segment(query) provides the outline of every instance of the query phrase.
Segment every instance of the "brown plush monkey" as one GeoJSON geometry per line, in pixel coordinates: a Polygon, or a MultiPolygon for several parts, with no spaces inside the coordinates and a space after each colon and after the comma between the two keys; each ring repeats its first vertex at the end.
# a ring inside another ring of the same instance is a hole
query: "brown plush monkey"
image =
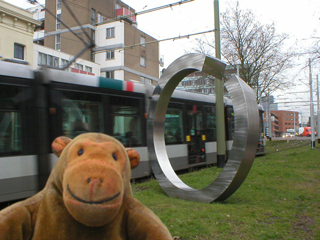
{"type": "Polygon", "coordinates": [[[147,239],[152,240],[172,239],[168,230],[156,215],[139,201],[133,197],[130,183],[131,173],[131,167],[138,166],[140,159],[139,155],[134,149],[125,149],[122,144],[112,137],[97,133],[88,133],[77,136],[74,140],[64,137],[57,138],[52,145],[53,152],[60,157],[52,172],[44,189],[33,197],[17,203],[5,209],[0,212],[0,240],[52,240],[98,240],[102,239],[115,240],[122,239],[143,240],[147,239]]]}

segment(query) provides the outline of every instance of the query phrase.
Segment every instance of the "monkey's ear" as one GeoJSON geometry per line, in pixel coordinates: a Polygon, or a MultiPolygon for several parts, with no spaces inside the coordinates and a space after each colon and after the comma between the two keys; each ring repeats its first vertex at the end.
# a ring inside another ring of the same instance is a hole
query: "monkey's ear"
{"type": "Polygon", "coordinates": [[[127,153],[130,161],[131,169],[133,169],[139,165],[140,161],[140,156],[138,152],[134,149],[128,148],[126,148],[127,153]]]}
{"type": "Polygon", "coordinates": [[[53,153],[59,157],[61,154],[61,153],[66,146],[73,140],[67,137],[61,136],[59,137],[58,137],[53,141],[52,145],[52,149],[53,153]]]}

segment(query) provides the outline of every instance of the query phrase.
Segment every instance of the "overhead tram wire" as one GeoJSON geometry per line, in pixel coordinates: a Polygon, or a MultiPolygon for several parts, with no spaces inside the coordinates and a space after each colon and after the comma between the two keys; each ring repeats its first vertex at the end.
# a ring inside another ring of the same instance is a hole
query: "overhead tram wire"
{"type": "MultiPolygon", "coordinates": [[[[302,101],[289,101],[277,102],[273,102],[276,103],[286,104],[293,103],[301,103],[310,104],[310,101],[306,100],[305,101],[301,100],[302,101]]],[[[315,99],[313,102],[314,103],[316,103],[315,99]]]]}
{"type": "Polygon", "coordinates": [[[124,20],[134,16],[140,15],[148,13],[155,11],[164,9],[173,7],[174,6],[180,5],[185,3],[189,3],[194,1],[196,0],[183,0],[185,1],[181,1],[165,5],[149,9],[134,13],[127,15],[120,16],[109,20],[104,21],[100,23],[99,22],[99,25],[102,24],[108,23],[121,20],[124,20]]]}
{"type": "MultiPolygon", "coordinates": [[[[188,3],[195,1],[196,0],[183,0],[185,1],[181,1],[161,6],[145,10],[131,14],[117,17],[113,19],[108,20],[95,24],[98,25],[105,24],[107,23],[129,19],[131,17],[148,13],[168,8],[171,8],[175,6],[181,6],[181,4],[188,3]]],[[[191,36],[208,33],[210,32],[214,32],[214,30],[210,30],[208,31],[200,32],[192,34],[189,34],[181,36],[168,38],[165,39],[148,42],[143,43],[139,44],[135,44],[128,46],[121,47],[115,48],[105,48],[101,49],[101,47],[97,48],[102,50],[93,50],[93,53],[96,54],[114,50],[120,50],[118,51],[124,50],[128,48],[132,48],[138,46],[154,43],[171,40],[186,38],[188,38],[191,36]]]]}
{"type": "Polygon", "coordinates": [[[94,50],[94,54],[97,54],[109,51],[118,50],[124,50],[126,49],[135,47],[149,44],[161,42],[166,41],[179,39],[188,38],[192,36],[208,33],[216,31],[214,29],[212,30],[205,31],[189,34],[188,34],[180,36],[167,38],[159,40],[152,41],[143,43],[135,44],[127,46],[121,47],[111,48],[107,48],[99,50],[94,50]]]}

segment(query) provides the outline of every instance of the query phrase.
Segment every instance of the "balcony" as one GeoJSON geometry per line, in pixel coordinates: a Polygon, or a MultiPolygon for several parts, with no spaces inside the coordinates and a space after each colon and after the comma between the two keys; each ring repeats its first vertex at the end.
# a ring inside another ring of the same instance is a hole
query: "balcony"
{"type": "MultiPolygon", "coordinates": [[[[118,17],[132,14],[134,13],[129,10],[125,8],[118,8],[120,9],[116,9],[116,17],[118,17]]],[[[136,16],[131,16],[133,17],[127,18],[129,19],[133,22],[136,22],[136,16]]]]}
{"type": "Polygon", "coordinates": [[[44,10],[42,11],[33,13],[33,17],[35,20],[39,20],[40,21],[45,19],[45,11],[44,10]]]}
{"type": "Polygon", "coordinates": [[[40,30],[42,31],[38,31],[34,32],[34,36],[33,39],[36,40],[44,39],[44,30],[40,30]]]}

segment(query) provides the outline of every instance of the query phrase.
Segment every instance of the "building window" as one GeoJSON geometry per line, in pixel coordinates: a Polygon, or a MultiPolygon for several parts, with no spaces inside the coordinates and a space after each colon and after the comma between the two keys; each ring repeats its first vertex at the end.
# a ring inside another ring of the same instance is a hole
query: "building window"
{"type": "Polygon", "coordinates": [[[86,66],[85,67],[85,71],[89,73],[92,73],[92,67],[86,66]]]}
{"type": "MultiPolygon", "coordinates": [[[[91,34],[91,40],[94,44],[95,40],[95,30],[91,29],[90,36],[91,34]]],[[[94,62],[95,60],[95,54],[93,50],[91,50],[91,61],[94,62]]]]}
{"type": "Polygon", "coordinates": [[[58,67],[59,65],[59,59],[60,58],[56,57],[50,55],[47,55],[47,65],[49,66],[58,67]]]}
{"type": "Polygon", "coordinates": [[[54,56],[42,53],[39,52],[38,59],[38,65],[44,65],[48,66],[57,67],[59,66],[59,58],[54,56]]]}
{"type": "Polygon", "coordinates": [[[96,21],[96,10],[92,8],[91,11],[91,24],[94,25],[95,25],[96,21]]]}
{"type": "Polygon", "coordinates": [[[43,53],[40,53],[39,51],[38,60],[38,65],[47,65],[47,55],[43,53]]]}
{"type": "Polygon", "coordinates": [[[75,63],[74,65],[76,69],[83,71],[83,65],[81,64],[75,63]]]}
{"type": "Polygon", "coordinates": [[[106,60],[110,60],[115,58],[115,56],[114,51],[107,51],[106,54],[106,60]]]}
{"type": "Polygon", "coordinates": [[[61,36],[62,35],[58,34],[56,36],[56,50],[60,51],[61,49],[61,36]]]}
{"type": "Polygon", "coordinates": [[[98,23],[100,23],[104,21],[102,14],[98,12],[98,23]]]}
{"type": "Polygon", "coordinates": [[[94,43],[95,39],[95,30],[91,29],[90,34],[91,39],[94,43]]]}
{"type": "Polygon", "coordinates": [[[146,44],[146,38],[142,36],[140,38],[140,43],[142,47],[146,47],[145,42],[146,44]]]}
{"type": "Polygon", "coordinates": [[[144,77],[140,77],[140,82],[146,84],[151,84],[152,86],[153,81],[150,79],[144,77]]]}
{"type": "Polygon", "coordinates": [[[109,38],[114,38],[115,36],[115,28],[113,27],[111,28],[107,28],[106,31],[106,36],[107,40],[109,38]]]}
{"type": "Polygon", "coordinates": [[[53,64],[53,56],[49,55],[47,55],[47,64],[48,66],[52,66],[53,64]]]}
{"type": "Polygon", "coordinates": [[[53,66],[58,67],[59,65],[59,58],[57,57],[53,57],[53,66]]]}
{"type": "Polygon", "coordinates": [[[114,71],[106,71],[106,78],[109,78],[114,79],[114,71]]]}
{"type": "Polygon", "coordinates": [[[24,50],[25,46],[17,43],[14,43],[14,58],[24,60],[24,50]]]}
{"type": "Polygon", "coordinates": [[[61,14],[57,14],[56,19],[57,17],[56,24],[56,29],[59,30],[61,29],[61,14]]]}
{"type": "Polygon", "coordinates": [[[68,65],[69,63],[69,61],[65,59],[61,59],[61,63],[62,67],[64,67],[68,65]]]}
{"type": "Polygon", "coordinates": [[[92,62],[95,62],[95,53],[92,49],[91,52],[91,56],[90,57],[92,62]]]}
{"type": "Polygon", "coordinates": [[[146,58],[143,56],[141,56],[140,59],[140,66],[145,67],[146,67],[146,58]]]}
{"type": "Polygon", "coordinates": [[[62,0],[57,0],[57,9],[56,7],[57,10],[61,9],[61,6],[62,0]]]}

